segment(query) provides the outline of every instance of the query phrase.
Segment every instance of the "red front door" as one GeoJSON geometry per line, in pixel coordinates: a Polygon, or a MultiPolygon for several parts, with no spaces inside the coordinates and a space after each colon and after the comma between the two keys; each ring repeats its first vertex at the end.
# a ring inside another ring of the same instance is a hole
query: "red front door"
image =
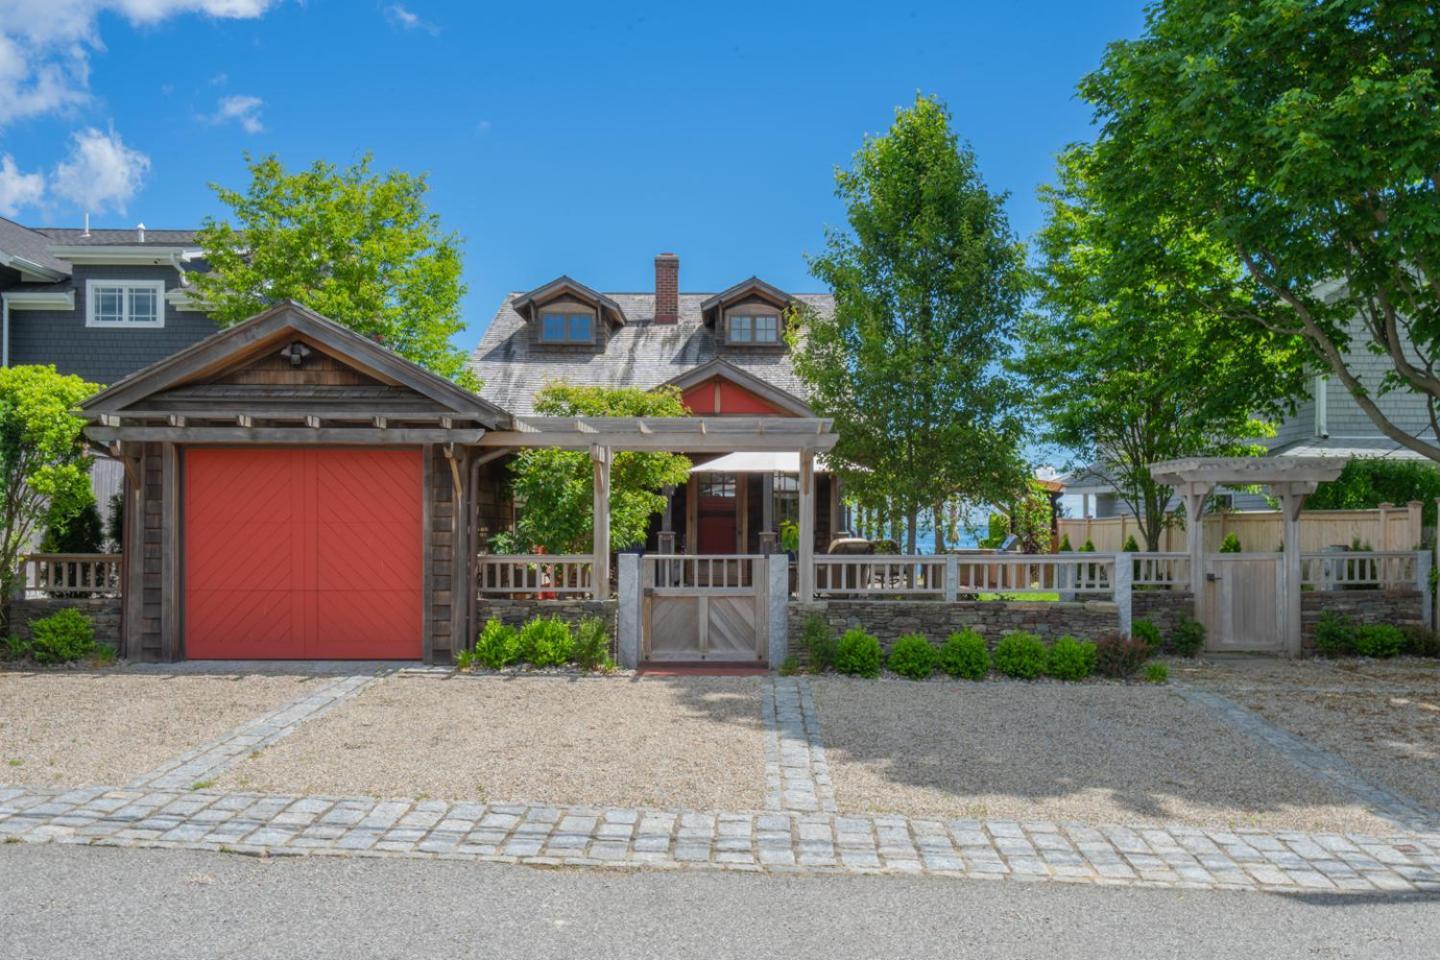
{"type": "Polygon", "coordinates": [[[422,655],[421,604],[423,471],[419,451],[346,448],[198,448],[184,451],[184,593],[185,653],[191,659],[417,659],[422,655]]]}
{"type": "Polygon", "coordinates": [[[732,474],[701,474],[698,481],[698,503],[697,516],[698,552],[702,554],[735,554],[738,550],[738,514],[737,477],[732,474]]]}

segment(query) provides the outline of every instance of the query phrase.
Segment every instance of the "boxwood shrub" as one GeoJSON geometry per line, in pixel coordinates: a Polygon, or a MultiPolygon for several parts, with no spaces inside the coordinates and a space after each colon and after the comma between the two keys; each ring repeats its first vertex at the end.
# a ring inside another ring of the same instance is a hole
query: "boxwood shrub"
{"type": "Polygon", "coordinates": [[[1326,657],[1338,657],[1353,654],[1356,629],[1348,620],[1330,612],[1324,612],[1317,624],[1315,634],[1315,645],[1317,653],[1326,657]]]}
{"type": "Polygon", "coordinates": [[[1035,635],[1024,631],[1017,631],[1005,634],[997,644],[993,653],[994,667],[1006,676],[1019,679],[1034,679],[1044,672],[1047,661],[1047,650],[1043,642],[1035,635]]]}
{"type": "Polygon", "coordinates": [[[1406,638],[1399,628],[1386,624],[1363,625],[1354,631],[1353,648],[1357,655],[1369,657],[1388,658],[1397,656],[1405,650],[1406,638]]]}
{"type": "Polygon", "coordinates": [[[915,680],[928,679],[934,672],[937,658],[935,649],[923,635],[916,633],[901,635],[894,643],[887,659],[887,665],[890,670],[902,676],[915,680]]]}
{"type": "Polygon", "coordinates": [[[521,658],[536,667],[551,667],[567,663],[573,656],[573,637],[568,623],[555,617],[540,617],[527,622],[519,632],[519,645],[521,658]]]}
{"type": "Polygon", "coordinates": [[[1158,651],[1163,643],[1161,632],[1154,622],[1144,617],[1133,621],[1131,632],[1132,636],[1145,641],[1152,651],[1158,651]]]}
{"type": "Polygon", "coordinates": [[[842,673],[870,678],[877,677],[881,669],[882,653],[878,639],[861,628],[855,627],[848,630],[839,640],[834,666],[842,673]]]}
{"type": "Polygon", "coordinates": [[[1181,616],[1171,632],[1169,644],[1174,653],[1182,657],[1193,658],[1203,649],[1206,633],[1204,625],[1198,621],[1188,616],[1181,616]]]}
{"type": "Polygon", "coordinates": [[[73,662],[95,654],[97,650],[94,629],[89,617],[77,609],[71,607],[62,609],[49,616],[29,621],[31,636],[28,652],[36,662],[47,664],[73,662]]]}
{"type": "Polygon", "coordinates": [[[611,654],[611,637],[604,621],[597,617],[586,617],[576,626],[574,634],[573,652],[572,656],[576,664],[584,670],[611,670],[615,666],[611,654]]]}
{"type": "Polygon", "coordinates": [[[987,643],[982,636],[972,629],[967,628],[951,634],[939,651],[937,658],[939,667],[951,676],[974,680],[983,680],[991,669],[991,659],[987,643]]]}
{"type": "Polygon", "coordinates": [[[1092,674],[1095,668],[1097,655],[1096,646],[1093,642],[1080,640],[1072,636],[1065,635],[1055,640],[1048,649],[1045,672],[1053,678],[1072,681],[1084,679],[1092,674]]]}
{"type": "Polygon", "coordinates": [[[800,651],[806,654],[809,668],[812,672],[824,672],[834,668],[837,652],[837,639],[834,631],[826,620],[818,614],[810,614],[804,620],[798,645],[800,651]]]}
{"type": "Polygon", "coordinates": [[[520,656],[519,638],[516,630],[497,619],[492,618],[487,621],[477,637],[473,654],[473,660],[485,668],[499,670],[515,662],[520,656]]]}

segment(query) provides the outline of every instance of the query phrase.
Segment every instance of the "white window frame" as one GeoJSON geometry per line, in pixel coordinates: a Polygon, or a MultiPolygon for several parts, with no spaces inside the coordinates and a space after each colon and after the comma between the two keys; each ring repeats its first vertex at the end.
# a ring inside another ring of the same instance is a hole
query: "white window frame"
{"type": "Polygon", "coordinates": [[[117,280],[87,279],[86,284],[86,326],[90,328],[135,329],[152,329],[165,327],[165,282],[161,280],[117,280]],[[120,287],[124,292],[122,298],[123,308],[127,319],[117,320],[97,320],[95,312],[96,302],[96,288],[120,287]],[[128,319],[130,298],[129,292],[136,289],[153,290],[156,300],[156,320],[135,321],[128,319]]]}

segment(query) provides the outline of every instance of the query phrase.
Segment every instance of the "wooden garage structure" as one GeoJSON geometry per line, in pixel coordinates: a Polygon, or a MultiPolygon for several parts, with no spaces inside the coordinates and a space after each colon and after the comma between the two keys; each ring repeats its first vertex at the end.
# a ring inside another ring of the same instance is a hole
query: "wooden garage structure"
{"type": "Polygon", "coordinates": [[[83,404],[88,436],[125,464],[123,656],[145,660],[208,658],[449,660],[467,614],[456,559],[469,553],[462,513],[471,446],[489,430],[510,428],[509,414],[365,338],[289,301],[120,381],[83,404]]]}

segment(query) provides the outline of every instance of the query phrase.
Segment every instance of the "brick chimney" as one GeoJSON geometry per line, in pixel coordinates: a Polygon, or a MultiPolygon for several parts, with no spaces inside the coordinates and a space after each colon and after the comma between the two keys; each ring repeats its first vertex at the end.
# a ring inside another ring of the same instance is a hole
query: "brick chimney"
{"type": "Polygon", "coordinates": [[[679,309],[678,292],[679,259],[677,255],[667,252],[655,257],[655,312],[654,321],[658,324],[674,324],[678,322],[679,309]]]}

